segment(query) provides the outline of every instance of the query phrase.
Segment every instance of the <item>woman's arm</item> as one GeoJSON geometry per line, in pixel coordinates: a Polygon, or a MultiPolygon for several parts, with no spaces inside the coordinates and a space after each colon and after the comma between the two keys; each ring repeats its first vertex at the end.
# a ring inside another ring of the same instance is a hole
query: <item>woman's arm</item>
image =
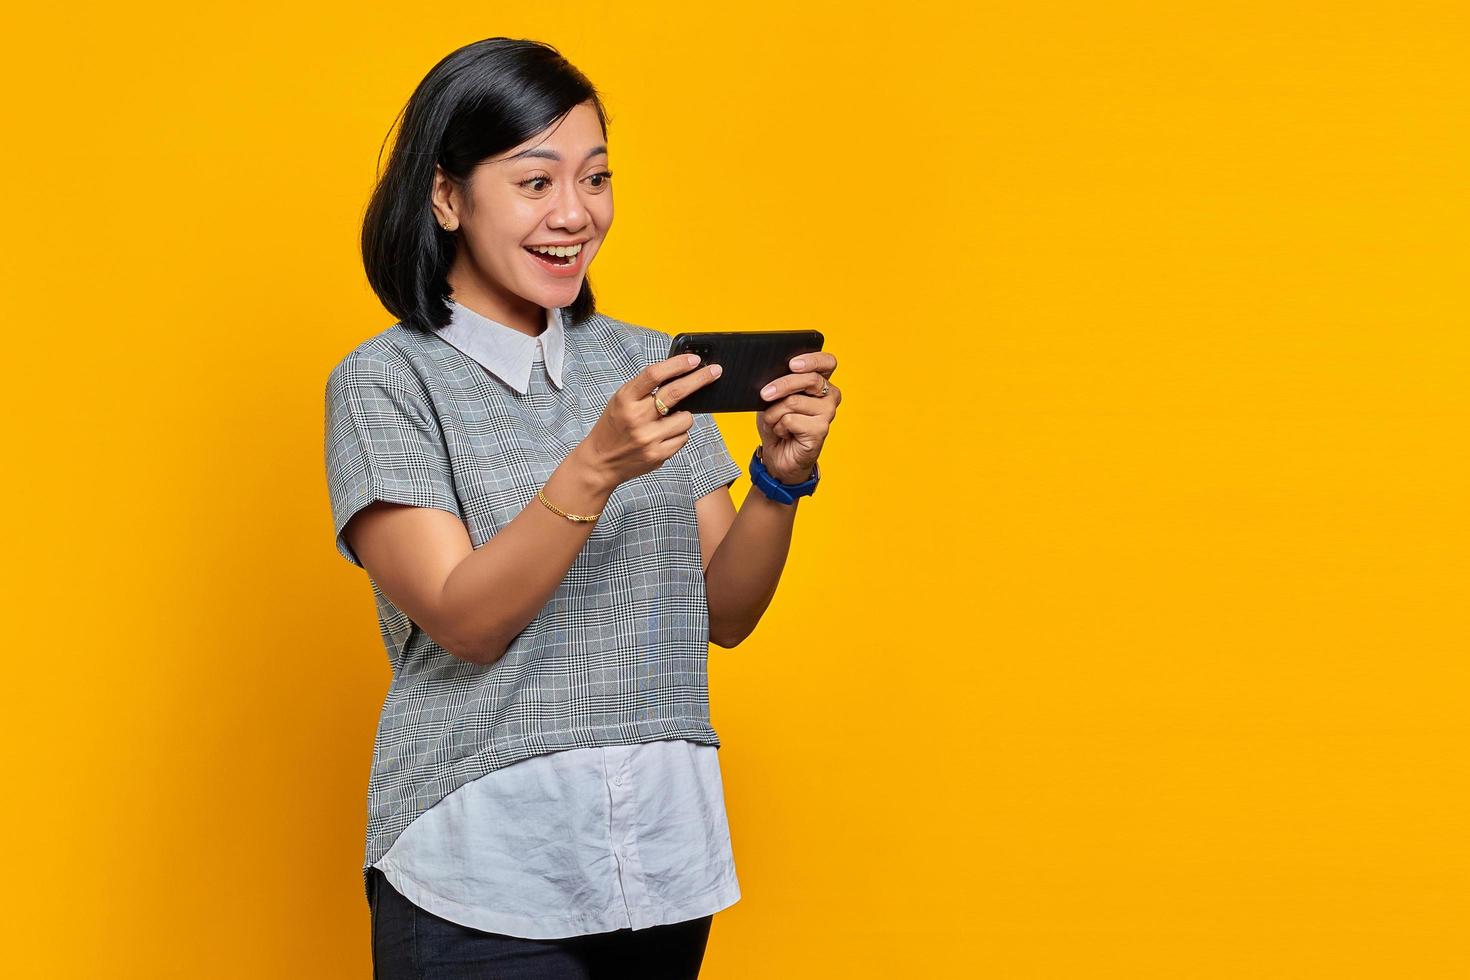
{"type": "MultiPolygon", "coordinates": [[[[555,592],[591,534],[594,522],[571,522],[534,500],[479,549],[473,549],[465,526],[456,516],[437,510],[378,502],[360,511],[344,529],[344,536],[383,593],[450,654],[483,667],[495,663],[555,592]]],[[[573,450],[544,484],[545,495],[563,509],[580,515],[599,512],[615,488],[573,450]]]]}
{"type": "MultiPolygon", "coordinates": [[[[726,648],[738,645],[754,630],[774,595],[789,551],[796,510],[801,498],[790,504],[776,502],[757,489],[748,493],[737,515],[727,492],[717,490],[696,500],[702,548],[707,557],[705,574],[711,641],[726,648]]],[[[772,382],[762,393],[771,404],[756,416],[764,463],[773,478],[790,485],[810,479],[843,395],[829,380],[838,362],[829,350],[794,357],[789,365],[794,372],[772,382]]]]}
{"type": "MultiPolygon", "coordinates": [[[[534,499],[478,549],[473,549],[466,526],[454,516],[434,508],[376,504],[364,508],[345,525],[342,534],[383,593],[441,646],[455,656],[481,666],[495,664],[556,591],[592,533],[593,522],[572,522],[534,499]]],[[[708,367],[694,372],[685,356],[649,364],[614,393],[591,431],[563,460],[542,487],[547,498],[559,509],[583,516],[601,512],[614,490],[624,481],[656,468],[688,442],[689,416],[661,417],[649,396],[657,387],[676,401],[717,377],[708,367]]]]}
{"type": "Polygon", "coordinates": [[[796,510],[799,504],[780,504],[756,490],[748,493],[737,514],[725,487],[696,500],[696,510],[701,529],[709,528],[713,551],[705,570],[711,641],[724,648],[735,647],[753,631],[775,594],[789,550],[796,510]]]}

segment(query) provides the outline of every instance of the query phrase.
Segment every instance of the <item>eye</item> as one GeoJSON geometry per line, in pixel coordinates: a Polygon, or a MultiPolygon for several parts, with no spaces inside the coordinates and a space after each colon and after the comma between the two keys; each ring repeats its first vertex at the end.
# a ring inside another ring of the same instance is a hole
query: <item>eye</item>
{"type": "MultiPolygon", "coordinates": [[[[586,178],[589,182],[597,178],[598,182],[591,185],[596,191],[604,189],[613,176],[613,171],[606,170],[590,175],[586,178]]],[[[550,184],[551,178],[546,176],[538,175],[519,182],[519,186],[526,187],[533,184],[542,183],[550,184]]],[[[532,190],[538,193],[545,189],[542,187],[531,187],[532,190]]]]}

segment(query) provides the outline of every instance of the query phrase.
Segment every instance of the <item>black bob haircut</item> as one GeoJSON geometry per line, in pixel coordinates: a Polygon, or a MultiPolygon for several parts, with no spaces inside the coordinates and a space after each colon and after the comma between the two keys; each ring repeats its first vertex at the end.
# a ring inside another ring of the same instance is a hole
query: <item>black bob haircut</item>
{"type": "MultiPolygon", "coordinates": [[[[532,40],[495,37],[474,42],[447,55],[421,80],[401,112],[402,124],[385,169],[377,182],[363,220],[361,247],[368,282],[385,307],[404,325],[428,333],[450,321],[448,273],[456,252],[457,238],[439,225],[430,206],[435,164],[462,185],[481,162],[525,142],[554,124],[579,104],[590,101],[596,109],[605,138],[608,118],[598,92],[589,80],[550,45],[532,40]]],[[[591,282],[584,276],[580,292],[569,308],[573,324],[596,312],[591,282]]]]}

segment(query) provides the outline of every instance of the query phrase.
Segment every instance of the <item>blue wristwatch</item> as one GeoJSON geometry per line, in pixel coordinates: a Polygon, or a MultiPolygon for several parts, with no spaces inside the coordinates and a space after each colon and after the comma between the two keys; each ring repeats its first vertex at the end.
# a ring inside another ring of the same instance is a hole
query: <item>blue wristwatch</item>
{"type": "Polygon", "coordinates": [[[750,475],[753,485],[758,488],[769,498],[783,504],[794,504],[799,497],[813,494],[820,478],[818,465],[814,463],[811,477],[802,483],[794,484],[781,483],[769,474],[762,460],[762,446],[757,446],[750,463],[750,475]]]}

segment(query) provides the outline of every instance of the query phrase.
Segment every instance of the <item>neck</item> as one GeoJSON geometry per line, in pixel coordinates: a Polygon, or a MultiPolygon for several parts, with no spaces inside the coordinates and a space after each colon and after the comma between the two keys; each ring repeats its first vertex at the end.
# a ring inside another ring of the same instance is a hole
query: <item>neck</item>
{"type": "Polygon", "coordinates": [[[468,277],[456,277],[452,272],[449,278],[452,299],[476,313],[530,336],[538,336],[546,329],[546,313],[544,308],[519,296],[508,293],[491,284],[480,281],[468,281],[468,277]]]}

